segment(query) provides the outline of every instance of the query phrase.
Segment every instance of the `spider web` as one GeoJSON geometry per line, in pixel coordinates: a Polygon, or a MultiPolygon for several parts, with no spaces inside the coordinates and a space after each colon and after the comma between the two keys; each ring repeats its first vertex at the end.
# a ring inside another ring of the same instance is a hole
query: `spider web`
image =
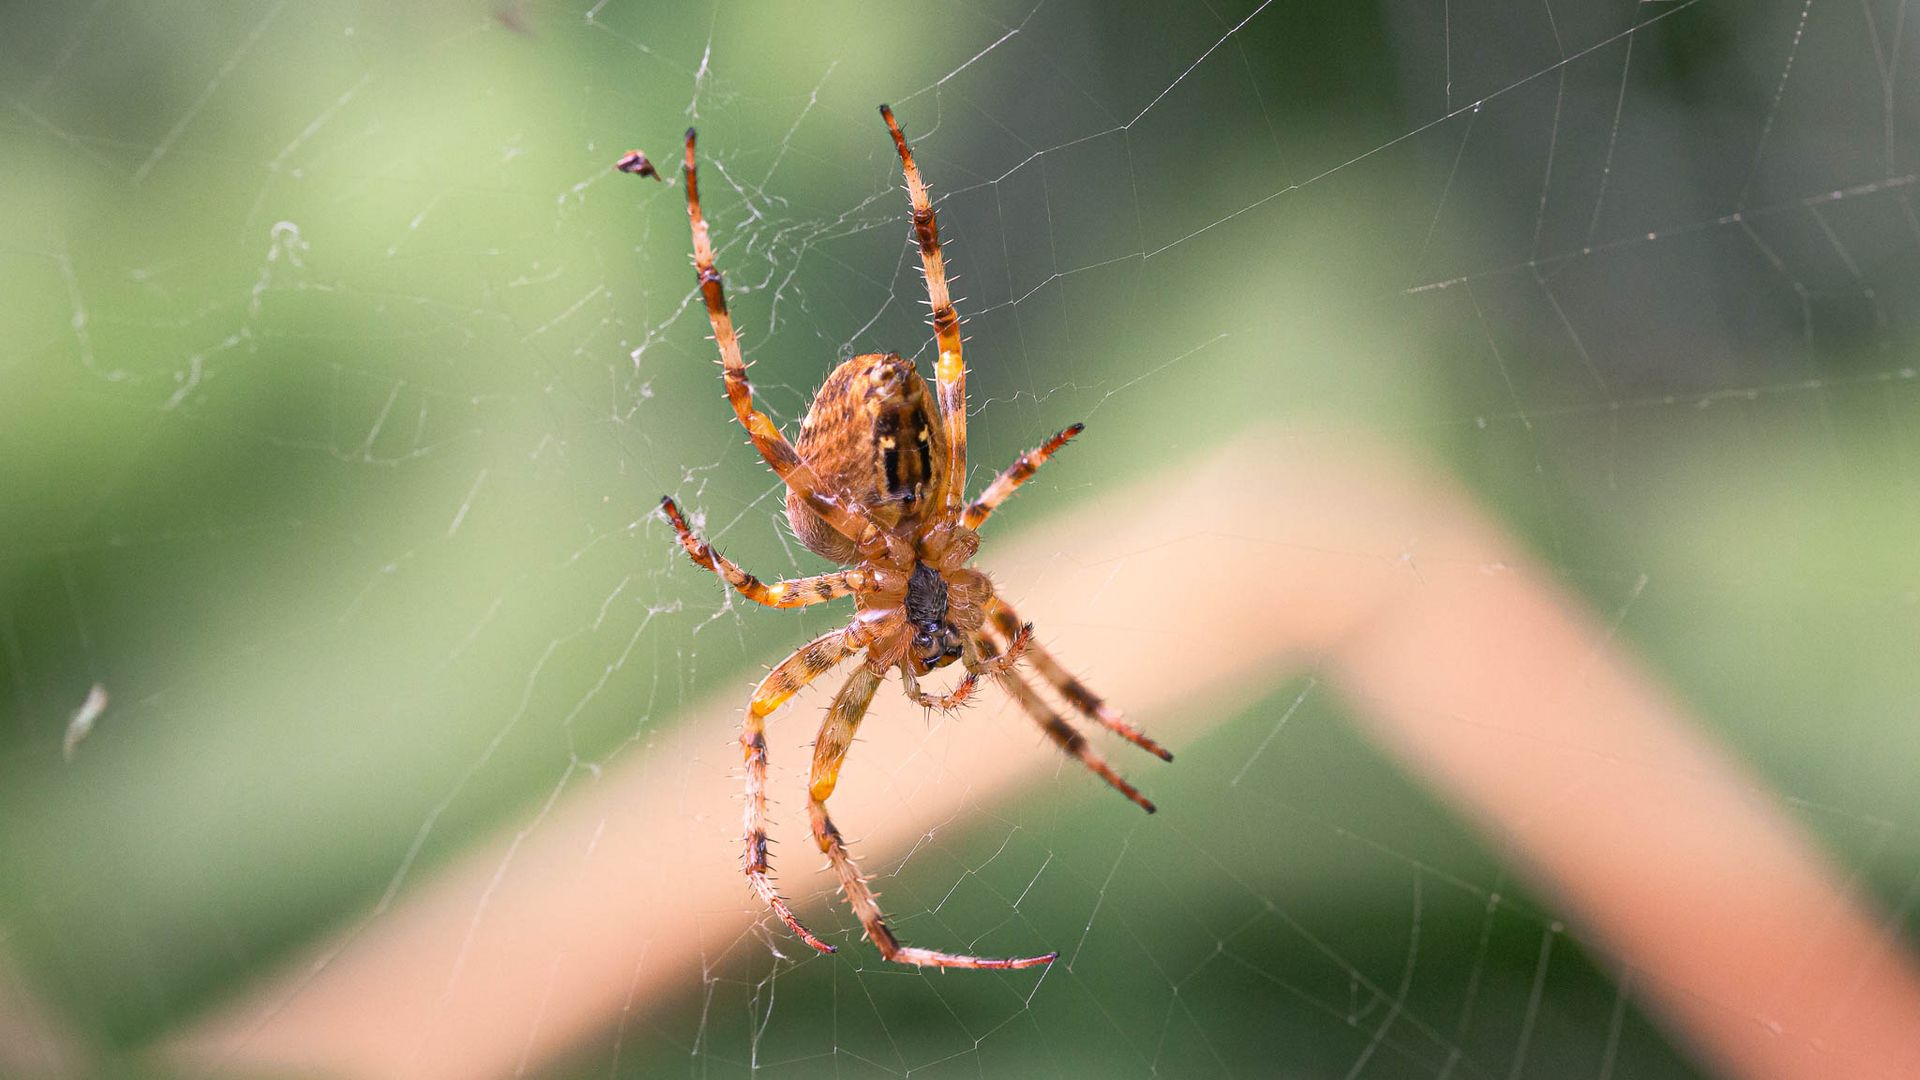
{"type": "MultiPolygon", "coordinates": [[[[102,1],[6,16],[0,430],[0,845],[5,1069],[22,1075],[163,1070],[206,1017],[277,986],[250,1014],[257,1043],[456,868],[478,859],[488,885],[453,915],[469,940],[551,869],[527,855],[625,777],[676,798],[650,827],[732,854],[738,818],[689,809],[715,787],[738,791],[731,721],[686,741],[766,665],[845,611],[763,612],[685,562],[652,507],[672,493],[725,552],[766,579],[822,570],[780,525],[781,493],[728,418],[691,275],[681,192],[610,172],[630,144],[670,162],[681,127],[700,125],[705,198],[762,405],[791,430],[830,363],[867,350],[931,353],[896,162],[872,107],[893,104],[934,187],[970,341],[973,483],[1074,419],[1090,430],[990,525],[981,559],[1141,478],[1162,477],[1165,515],[1188,514],[1177,466],[1220,452],[1251,427],[1360,436],[1450,472],[1777,792],[1902,936],[1920,878],[1913,786],[1920,404],[1914,347],[1920,285],[1915,18],[1903,0],[1323,4],[968,2],[902,11],[538,3],[393,11],[347,4],[147,5],[102,1]],[[68,722],[96,683],[111,697],[62,761],[68,722]]],[[[778,718],[779,881],[841,953],[812,957],[736,891],[697,919],[627,957],[635,989],[588,1034],[555,1050],[541,1034],[580,951],[554,945],[514,988],[522,1053],[485,1074],[1687,1076],[1706,1068],[1650,1012],[1639,985],[1460,814],[1368,740],[1312,662],[1229,688],[1179,684],[1192,707],[1137,716],[1177,728],[1175,765],[1109,749],[1164,809],[1148,819],[1068,764],[999,700],[938,722],[883,704],[872,722],[911,732],[904,756],[855,752],[844,784],[880,796],[913,841],[862,847],[878,820],[841,820],[908,942],[1000,954],[1061,949],[1047,972],[945,975],[889,969],[862,940],[804,839],[805,741],[827,696],[816,688],[778,718]],[[1045,767],[1009,787],[952,764],[979,739],[1045,767]]],[[[1177,637],[1143,591],[1125,625],[1059,608],[1041,636],[1096,687],[1126,674],[1077,639],[1177,637]]],[[[1129,567],[1053,538],[1001,577],[1016,601],[1048,574],[1095,600],[1129,567]]],[[[463,948],[425,962],[435,1005],[387,1018],[425,1067],[448,1000],[495,978],[463,948]]],[[[1181,539],[1202,559],[1222,535],[1195,525],[1181,539]]],[[[1419,575],[1422,535],[1397,553],[1419,575]]]]}

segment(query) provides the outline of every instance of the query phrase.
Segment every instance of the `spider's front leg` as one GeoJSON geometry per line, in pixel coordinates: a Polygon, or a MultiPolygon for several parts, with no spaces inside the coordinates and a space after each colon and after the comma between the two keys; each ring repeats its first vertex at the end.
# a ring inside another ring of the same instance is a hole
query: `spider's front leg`
{"type": "Polygon", "coordinates": [[[809,812],[815,839],[834,867],[848,901],[868,937],[887,960],[913,965],[981,969],[1018,969],[1050,963],[1059,955],[1053,952],[1037,956],[1014,958],[987,958],[942,952],[903,945],[885,922],[873,891],[853,860],[841,834],[828,816],[826,803],[834,791],[842,765],[857,730],[883,677],[862,665],[838,692],[816,741],[810,777],[809,812]]]}
{"type": "Polygon", "coordinates": [[[768,585],[721,554],[709,543],[694,534],[671,497],[663,497],[660,505],[661,511],[676,531],[680,543],[697,565],[714,572],[750,601],[774,608],[793,608],[809,606],[852,594],[865,584],[867,575],[858,570],[849,570],[795,579],[782,580],[768,585]]]}
{"type": "MultiPolygon", "coordinates": [[[[684,176],[697,280],[720,355],[727,398],[758,452],[789,489],[800,494],[814,511],[835,530],[857,542],[877,528],[863,509],[821,480],[798,454],[769,416],[754,407],[747,369],[727,305],[722,277],[715,265],[711,233],[699,204],[694,130],[688,129],[685,142],[684,176]]],[[[621,171],[662,179],[645,155],[633,150],[614,166],[621,171]]]]}
{"type": "Polygon", "coordinates": [[[959,513],[965,484],[967,455],[966,380],[959,320],[949,293],[948,280],[929,189],[922,178],[903,133],[889,107],[883,104],[880,109],[900,157],[909,196],[913,228],[920,253],[938,351],[935,371],[938,396],[947,431],[948,463],[942,504],[951,515],[959,513]]]}

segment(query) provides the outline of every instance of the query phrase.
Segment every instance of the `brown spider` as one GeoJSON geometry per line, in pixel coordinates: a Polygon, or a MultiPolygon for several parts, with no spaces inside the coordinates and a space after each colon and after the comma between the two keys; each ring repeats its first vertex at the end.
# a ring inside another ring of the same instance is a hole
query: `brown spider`
{"type": "MultiPolygon", "coordinates": [[[[1019,458],[970,504],[965,501],[966,401],[960,323],[952,305],[929,192],[889,108],[881,106],[904,171],[938,347],[938,423],[933,393],[911,362],[894,353],[860,355],[838,365],[812,400],[795,445],[755,405],[698,197],[693,130],[686,134],[684,175],[697,279],[713,329],[728,399],[756,449],[788,488],[786,511],[795,534],[811,551],[850,569],[766,585],[695,535],[670,497],[660,507],[693,562],[714,572],[750,600],[778,609],[805,606],[852,595],[856,610],[852,622],[799,648],[763,677],[750,699],[740,737],[746,763],[745,872],[754,891],[795,934],[822,953],[837,951],[803,926],[770,881],[767,849],[765,720],[799,690],[863,648],[865,660],[836,693],[814,746],[808,804],[812,828],[867,936],[889,961],[944,967],[1010,969],[1050,963],[1058,953],[1018,958],[985,958],[904,946],[893,934],[825,807],[859,725],[888,669],[899,668],[908,697],[925,708],[952,709],[967,699],[983,676],[1001,684],[1056,744],[1149,813],[1156,807],[1122,777],[1013,668],[1023,656],[1078,712],[1167,761],[1173,757],[1077,680],[1032,635],[1032,629],[995,592],[986,574],[965,567],[980,543],[975,529],[1084,425],[1073,425],[1019,458]],[[922,692],[917,678],[959,659],[968,672],[949,694],[922,692]]],[[[634,150],[616,163],[619,170],[661,179],[646,156],[634,150]]]]}

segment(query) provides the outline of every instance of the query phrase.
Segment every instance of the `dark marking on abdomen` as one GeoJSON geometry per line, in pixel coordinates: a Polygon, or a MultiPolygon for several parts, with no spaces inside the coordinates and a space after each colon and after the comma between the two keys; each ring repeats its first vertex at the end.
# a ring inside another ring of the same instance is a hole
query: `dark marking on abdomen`
{"type": "Polygon", "coordinates": [[[882,410],[876,418],[874,428],[875,443],[880,455],[888,499],[911,505],[919,500],[931,475],[930,428],[931,420],[921,402],[914,402],[904,407],[882,410]]]}

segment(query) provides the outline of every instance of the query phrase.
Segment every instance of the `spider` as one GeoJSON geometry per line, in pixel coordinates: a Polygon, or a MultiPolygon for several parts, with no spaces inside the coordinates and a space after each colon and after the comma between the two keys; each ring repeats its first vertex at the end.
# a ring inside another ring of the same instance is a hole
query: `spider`
{"type": "MultiPolygon", "coordinates": [[[[766,584],[695,534],[670,496],[659,505],[689,557],[754,602],[773,608],[804,607],[851,595],[856,608],[851,623],[808,642],[770,670],[750,697],[739,738],[745,759],[744,870],[752,890],[792,932],[822,954],[837,951],[802,924],[771,881],[767,848],[767,718],[803,687],[864,649],[864,659],[836,692],[814,745],[807,804],[812,829],[867,937],[887,960],[911,965],[981,969],[1018,969],[1051,963],[1058,953],[993,959],[903,945],[892,931],[826,808],[854,736],[887,671],[898,668],[907,697],[923,707],[950,711],[966,700],[984,678],[999,683],[1058,746],[1150,814],[1156,808],[1015,670],[1023,658],[1081,715],[1167,761],[1173,756],[1070,674],[1033,636],[1033,630],[995,590],[985,573],[966,567],[980,545],[976,529],[1046,461],[1084,428],[1077,422],[1021,456],[972,502],[965,500],[967,400],[959,320],[951,302],[934,209],[906,140],[889,107],[880,108],[901,161],[937,339],[936,396],[911,361],[893,352],[858,355],[834,368],[809,405],[795,444],[755,404],[698,196],[694,130],[686,132],[683,172],[698,285],[713,329],[728,400],[756,449],[785,485],[788,522],[806,548],[849,569],[766,584]],[[944,696],[923,691],[918,678],[958,660],[967,672],[944,696]]],[[[662,179],[645,155],[633,150],[616,163],[620,171],[662,179]]]]}

